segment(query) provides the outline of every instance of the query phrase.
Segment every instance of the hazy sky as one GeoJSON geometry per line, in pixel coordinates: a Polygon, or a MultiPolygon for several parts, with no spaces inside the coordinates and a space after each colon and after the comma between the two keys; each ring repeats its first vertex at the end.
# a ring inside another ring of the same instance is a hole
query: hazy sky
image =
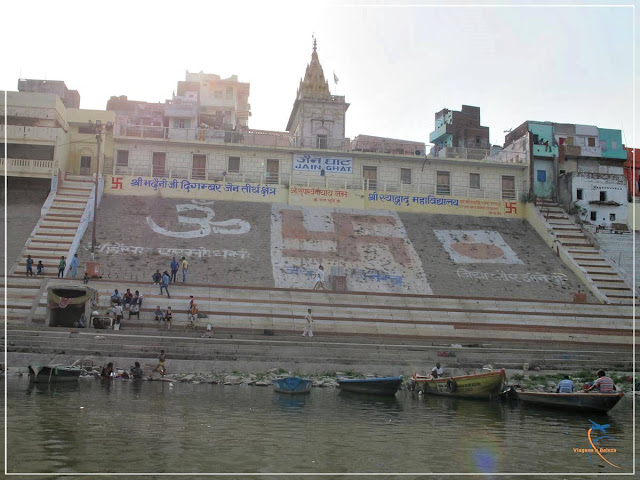
{"type": "MultiPolygon", "coordinates": [[[[299,82],[310,59],[314,31],[318,42],[318,54],[333,93],[344,95],[351,106],[347,112],[346,133],[351,137],[361,133],[427,142],[434,125],[434,113],[444,108],[459,110],[463,103],[481,107],[482,124],[490,128],[491,143],[503,144],[505,131],[528,119],[588,124],[625,130],[627,144],[633,145],[632,85],[633,79],[633,17],[640,9],[613,7],[600,8],[568,7],[517,8],[475,7],[400,6],[400,2],[375,2],[303,1],[223,2],[107,1],[33,1],[3,3],[3,63],[0,73],[0,89],[16,90],[18,77],[64,80],[69,88],[80,90],[82,108],[104,109],[111,95],[127,95],[129,99],[156,102],[168,99],[187,70],[219,74],[224,77],[237,74],[240,80],[251,84],[250,99],[252,114],[249,124],[253,128],[284,131],[299,82]],[[334,70],[340,81],[337,87],[332,83],[334,70]]],[[[616,4],[634,5],[634,0],[617,0],[616,4]]],[[[614,3],[581,1],[589,5],[614,3]]],[[[524,2],[497,2],[521,6],[524,2]]],[[[640,141],[636,127],[635,146],[640,141]]]]}

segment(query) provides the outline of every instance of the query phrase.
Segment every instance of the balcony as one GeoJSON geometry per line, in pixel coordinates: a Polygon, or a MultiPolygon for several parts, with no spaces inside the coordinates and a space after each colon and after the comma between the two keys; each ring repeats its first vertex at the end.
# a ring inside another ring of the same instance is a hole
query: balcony
{"type": "MultiPolygon", "coordinates": [[[[21,126],[7,125],[6,130],[7,140],[25,140],[42,141],[55,143],[59,134],[64,133],[62,128],[26,126],[21,126]]],[[[5,125],[0,125],[0,135],[4,138],[5,125]]]]}
{"type": "MultiPolygon", "coordinates": [[[[50,160],[35,160],[23,159],[7,158],[7,176],[17,176],[41,178],[51,178],[53,171],[54,161],[50,160]]],[[[5,164],[4,158],[0,158],[0,170],[4,170],[5,164]]]]}
{"type": "Polygon", "coordinates": [[[551,158],[557,155],[558,146],[550,146],[540,145],[533,145],[533,155],[537,157],[547,157],[551,158]]]}
{"type": "Polygon", "coordinates": [[[432,132],[430,133],[429,138],[430,143],[434,143],[435,140],[448,133],[451,133],[451,125],[446,123],[444,123],[438,127],[432,132]]]}

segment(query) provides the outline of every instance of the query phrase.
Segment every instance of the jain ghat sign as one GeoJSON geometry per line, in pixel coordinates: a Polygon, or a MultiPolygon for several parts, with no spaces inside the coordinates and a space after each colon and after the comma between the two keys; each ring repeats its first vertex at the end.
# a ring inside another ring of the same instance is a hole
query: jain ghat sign
{"type": "Polygon", "coordinates": [[[300,172],[319,173],[322,175],[330,173],[353,174],[353,159],[344,157],[327,157],[307,155],[294,155],[293,164],[293,170],[300,172]]]}

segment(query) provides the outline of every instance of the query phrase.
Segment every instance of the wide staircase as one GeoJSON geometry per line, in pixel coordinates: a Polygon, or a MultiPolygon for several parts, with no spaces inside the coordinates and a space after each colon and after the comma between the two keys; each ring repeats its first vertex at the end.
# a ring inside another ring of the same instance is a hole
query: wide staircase
{"type": "MultiPolygon", "coordinates": [[[[68,257],[70,248],[79,226],[81,218],[91,194],[94,183],[92,177],[67,175],[60,183],[54,199],[47,213],[40,220],[28,240],[19,260],[10,271],[18,274],[26,272],[26,259],[29,254],[34,260],[34,274],[39,260],[44,264],[44,277],[56,277],[61,256],[68,257]]],[[[70,259],[66,257],[68,267],[70,259]]]]}
{"type": "Polygon", "coordinates": [[[621,274],[612,262],[604,257],[582,230],[567,214],[562,207],[555,202],[545,199],[537,199],[536,206],[545,219],[549,228],[555,237],[566,249],[571,258],[581,267],[597,289],[610,303],[623,304],[632,304],[634,300],[633,292],[621,274]]]}
{"type": "MultiPolygon", "coordinates": [[[[551,368],[590,368],[600,365],[618,369],[630,368],[632,360],[632,310],[630,306],[486,298],[383,294],[366,292],[341,293],[307,290],[172,284],[170,300],[149,283],[93,281],[89,284],[100,293],[100,312],[108,308],[112,290],[140,290],[144,297],[140,319],[124,317],[120,331],[86,329],[70,334],[70,328],[46,328],[46,284],[40,291],[40,300],[31,311],[22,310],[23,323],[11,322],[7,340],[9,351],[17,355],[46,354],[63,362],[61,355],[92,358],[121,357],[124,362],[138,358],[154,358],[162,347],[175,359],[217,362],[231,370],[240,370],[267,360],[285,365],[304,365],[306,369],[341,368],[351,365],[380,365],[378,372],[384,372],[384,366],[401,365],[425,368],[426,363],[444,359],[447,365],[478,368],[487,363],[521,369],[523,363],[551,368]],[[195,331],[187,327],[187,309],[190,294],[194,296],[201,314],[195,331]],[[164,310],[170,305],[174,313],[171,329],[153,319],[157,304],[164,310]],[[316,333],[313,339],[301,337],[307,308],[313,311],[316,333]],[[213,338],[205,338],[207,323],[213,327],[213,338]]],[[[77,282],[67,279],[50,279],[48,284],[71,285],[77,282]]]]}

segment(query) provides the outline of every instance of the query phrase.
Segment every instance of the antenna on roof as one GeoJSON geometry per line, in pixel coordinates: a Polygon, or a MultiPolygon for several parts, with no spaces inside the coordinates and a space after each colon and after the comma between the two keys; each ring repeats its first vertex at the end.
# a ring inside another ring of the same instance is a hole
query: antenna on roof
{"type": "Polygon", "coordinates": [[[509,133],[513,130],[512,129],[512,128],[509,129],[502,132],[504,133],[509,133]]]}

